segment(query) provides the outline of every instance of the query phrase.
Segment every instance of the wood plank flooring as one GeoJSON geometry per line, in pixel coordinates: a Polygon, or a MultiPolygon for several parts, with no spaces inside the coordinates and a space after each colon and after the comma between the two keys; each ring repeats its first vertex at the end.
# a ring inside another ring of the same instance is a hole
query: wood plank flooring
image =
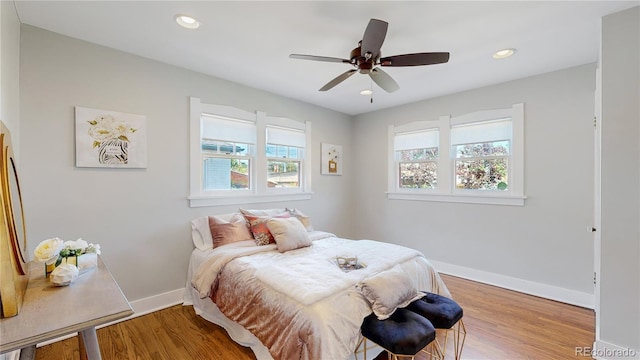
{"type": "MultiPolygon", "coordinates": [[[[463,359],[517,360],[521,359],[548,360],[581,358],[576,353],[576,347],[591,347],[595,338],[594,311],[544,299],[450,276],[442,275],[455,300],[464,308],[464,322],[468,333],[462,355],[463,359]]],[[[190,359],[205,360],[227,359],[240,360],[256,359],[250,349],[235,344],[221,328],[195,315],[193,308],[179,305],[97,330],[103,360],[186,360],[190,359]]],[[[36,360],[74,360],[79,358],[77,338],[71,338],[36,349],[36,360]]],[[[447,359],[452,359],[453,351],[447,350],[447,359]]]]}

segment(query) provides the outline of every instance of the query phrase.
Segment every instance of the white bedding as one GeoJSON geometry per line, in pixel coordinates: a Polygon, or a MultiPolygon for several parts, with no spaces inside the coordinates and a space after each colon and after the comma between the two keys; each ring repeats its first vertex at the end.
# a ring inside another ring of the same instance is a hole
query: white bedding
{"type": "MultiPolygon", "coordinates": [[[[260,298],[263,302],[279,308],[287,308],[301,314],[296,316],[313,320],[313,337],[317,343],[305,345],[314,348],[303,350],[308,352],[307,356],[319,355],[324,359],[347,359],[351,357],[359,339],[359,328],[364,317],[371,313],[371,305],[355,288],[355,284],[382,271],[387,270],[398,264],[412,278],[417,289],[439,293],[446,296],[450,295],[445,285],[424,256],[415,250],[391,244],[367,240],[350,240],[333,237],[326,237],[317,232],[313,246],[284,253],[276,252],[275,245],[261,246],[239,243],[227,245],[210,251],[194,250],[191,258],[185,304],[193,304],[198,314],[226,328],[234,341],[252,348],[259,360],[273,358],[262,342],[237,323],[222,315],[216,305],[207,298],[211,289],[215,288],[217,277],[223,270],[242,274],[245,287],[259,287],[270,290],[261,292],[260,298]],[[335,257],[357,255],[359,260],[367,265],[365,268],[345,273],[335,265],[335,257]],[[283,295],[287,300],[290,304],[283,306],[283,295]],[[196,288],[189,285],[190,280],[196,288]]],[[[272,349],[272,353],[278,353],[276,349],[272,349]]]]}

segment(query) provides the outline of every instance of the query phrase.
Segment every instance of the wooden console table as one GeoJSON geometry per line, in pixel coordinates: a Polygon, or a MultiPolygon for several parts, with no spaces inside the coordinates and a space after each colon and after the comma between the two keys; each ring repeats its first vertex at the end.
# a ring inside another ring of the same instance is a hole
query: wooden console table
{"type": "Polygon", "coordinates": [[[53,286],[44,276],[44,264],[33,262],[30,266],[30,278],[21,311],[17,316],[0,319],[0,353],[26,348],[34,349],[36,344],[76,332],[80,335],[81,355],[84,359],[85,354],[82,348],[83,342],[86,352],[86,357],[91,360],[100,360],[101,356],[95,327],[107,323],[130,316],[134,312],[100,256],[98,256],[98,266],[79,276],[71,285],[63,287],[53,286]]]}

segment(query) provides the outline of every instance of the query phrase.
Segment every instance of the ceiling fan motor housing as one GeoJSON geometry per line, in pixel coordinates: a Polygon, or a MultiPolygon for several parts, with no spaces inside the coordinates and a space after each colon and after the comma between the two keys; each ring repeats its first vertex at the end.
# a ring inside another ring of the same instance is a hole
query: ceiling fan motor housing
{"type": "Polygon", "coordinates": [[[371,58],[367,59],[366,57],[361,55],[361,47],[357,47],[351,51],[350,56],[351,64],[355,66],[359,71],[360,73],[364,74],[368,74],[374,66],[377,59],[371,58]]]}

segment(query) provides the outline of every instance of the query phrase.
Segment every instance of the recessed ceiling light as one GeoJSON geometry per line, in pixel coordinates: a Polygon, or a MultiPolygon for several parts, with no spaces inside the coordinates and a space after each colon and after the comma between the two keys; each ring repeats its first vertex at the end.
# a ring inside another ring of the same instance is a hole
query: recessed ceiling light
{"type": "Polygon", "coordinates": [[[370,95],[374,92],[373,91],[369,89],[365,89],[360,92],[361,95],[366,96],[370,95]]]}
{"type": "Polygon", "coordinates": [[[200,24],[195,18],[185,15],[176,15],[175,19],[178,24],[183,27],[190,29],[197,29],[200,25],[200,24]]]}
{"type": "Polygon", "coordinates": [[[516,49],[510,48],[506,49],[504,49],[497,51],[493,54],[493,58],[496,59],[502,59],[507,58],[511,56],[515,53],[516,49]]]}

